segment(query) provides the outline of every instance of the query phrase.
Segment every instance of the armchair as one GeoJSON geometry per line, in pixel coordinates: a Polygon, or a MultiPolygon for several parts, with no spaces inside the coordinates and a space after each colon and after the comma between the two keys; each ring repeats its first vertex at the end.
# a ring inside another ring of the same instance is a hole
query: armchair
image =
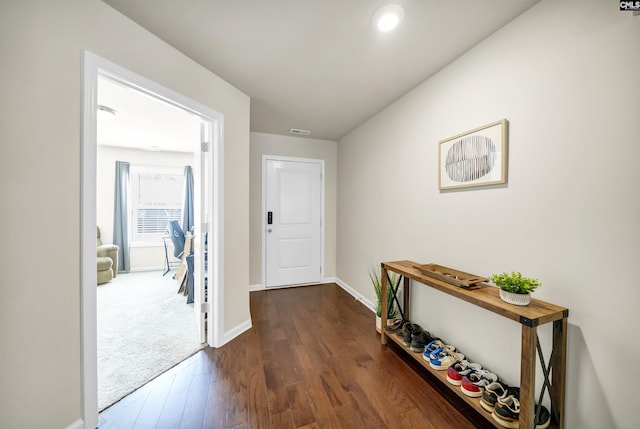
{"type": "Polygon", "coordinates": [[[118,254],[119,246],[112,244],[103,244],[99,227],[97,227],[97,284],[107,283],[116,277],[118,268],[118,254]]]}

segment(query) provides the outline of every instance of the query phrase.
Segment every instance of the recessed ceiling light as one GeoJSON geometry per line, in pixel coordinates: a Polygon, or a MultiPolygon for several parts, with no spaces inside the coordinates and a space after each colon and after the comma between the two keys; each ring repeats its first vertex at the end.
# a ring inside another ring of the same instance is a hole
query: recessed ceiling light
{"type": "Polygon", "coordinates": [[[393,30],[400,24],[404,17],[404,9],[400,5],[394,4],[389,4],[379,9],[373,16],[373,23],[380,31],[385,32],[393,30]]]}
{"type": "Polygon", "coordinates": [[[116,118],[118,114],[118,112],[114,109],[107,106],[102,105],[98,105],[97,108],[97,119],[102,120],[111,120],[116,118]]]}

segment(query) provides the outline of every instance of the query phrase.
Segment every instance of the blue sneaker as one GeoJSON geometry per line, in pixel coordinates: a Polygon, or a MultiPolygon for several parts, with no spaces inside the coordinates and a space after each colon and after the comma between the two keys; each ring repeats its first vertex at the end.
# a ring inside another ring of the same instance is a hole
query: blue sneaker
{"type": "Polygon", "coordinates": [[[464,354],[455,352],[450,349],[446,348],[441,348],[431,353],[429,361],[431,368],[438,370],[446,370],[454,363],[459,360],[464,360],[465,357],[464,354]]]}
{"type": "Polygon", "coordinates": [[[446,348],[452,350],[450,351],[455,351],[455,347],[453,346],[448,345],[444,344],[441,340],[436,338],[427,344],[424,348],[423,352],[423,356],[425,360],[429,360],[429,355],[433,352],[439,349],[446,348]]]}

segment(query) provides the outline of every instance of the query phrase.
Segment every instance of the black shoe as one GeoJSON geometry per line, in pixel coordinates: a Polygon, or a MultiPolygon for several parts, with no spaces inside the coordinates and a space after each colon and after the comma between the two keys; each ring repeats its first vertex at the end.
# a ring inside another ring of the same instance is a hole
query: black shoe
{"type": "Polygon", "coordinates": [[[413,332],[417,333],[422,331],[421,327],[419,325],[410,323],[405,326],[403,344],[408,348],[411,344],[413,332]]]}
{"type": "Polygon", "coordinates": [[[497,398],[492,415],[493,419],[502,426],[509,428],[519,428],[520,401],[519,403],[519,388],[510,394],[497,398]]]}
{"type": "Polygon", "coordinates": [[[480,404],[487,412],[493,412],[495,405],[499,398],[505,398],[510,395],[519,396],[519,388],[509,386],[499,381],[497,381],[490,384],[483,389],[480,404]]]}
{"type": "Polygon", "coordinates": [[[397,332],[401,330],[405,322],[402,318],[396,318],[392,320],[393,321],[388,320],[388,326],[384,329],[388,332],[397,332]]]}
{"type": "Polygon", "coordinates": [[[395,332],[395,335],[403,339],[406,333],[406,328],[411,325],[411,322],[407,321],[404,321],[400,329],[395,332]]]}
{"type": "Polygon", "coordinates": [[[433,339],[428,331],[422,331],[412,335],[412,339],[410,345],[410,350],[416,353],[422,353],[426,345],[430,343],[433,339]]]}

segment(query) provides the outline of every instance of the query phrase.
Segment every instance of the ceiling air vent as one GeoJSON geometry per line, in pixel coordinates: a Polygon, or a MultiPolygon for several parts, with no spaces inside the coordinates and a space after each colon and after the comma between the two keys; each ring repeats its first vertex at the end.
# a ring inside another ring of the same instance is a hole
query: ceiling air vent
{"type": "Polygon", "coordinates": [[[297,129],[293,128],[289,130],[290,134],[298,135],[302,135],[306,136],[310,135],[311,131],[309,130],[297,129]]]}

